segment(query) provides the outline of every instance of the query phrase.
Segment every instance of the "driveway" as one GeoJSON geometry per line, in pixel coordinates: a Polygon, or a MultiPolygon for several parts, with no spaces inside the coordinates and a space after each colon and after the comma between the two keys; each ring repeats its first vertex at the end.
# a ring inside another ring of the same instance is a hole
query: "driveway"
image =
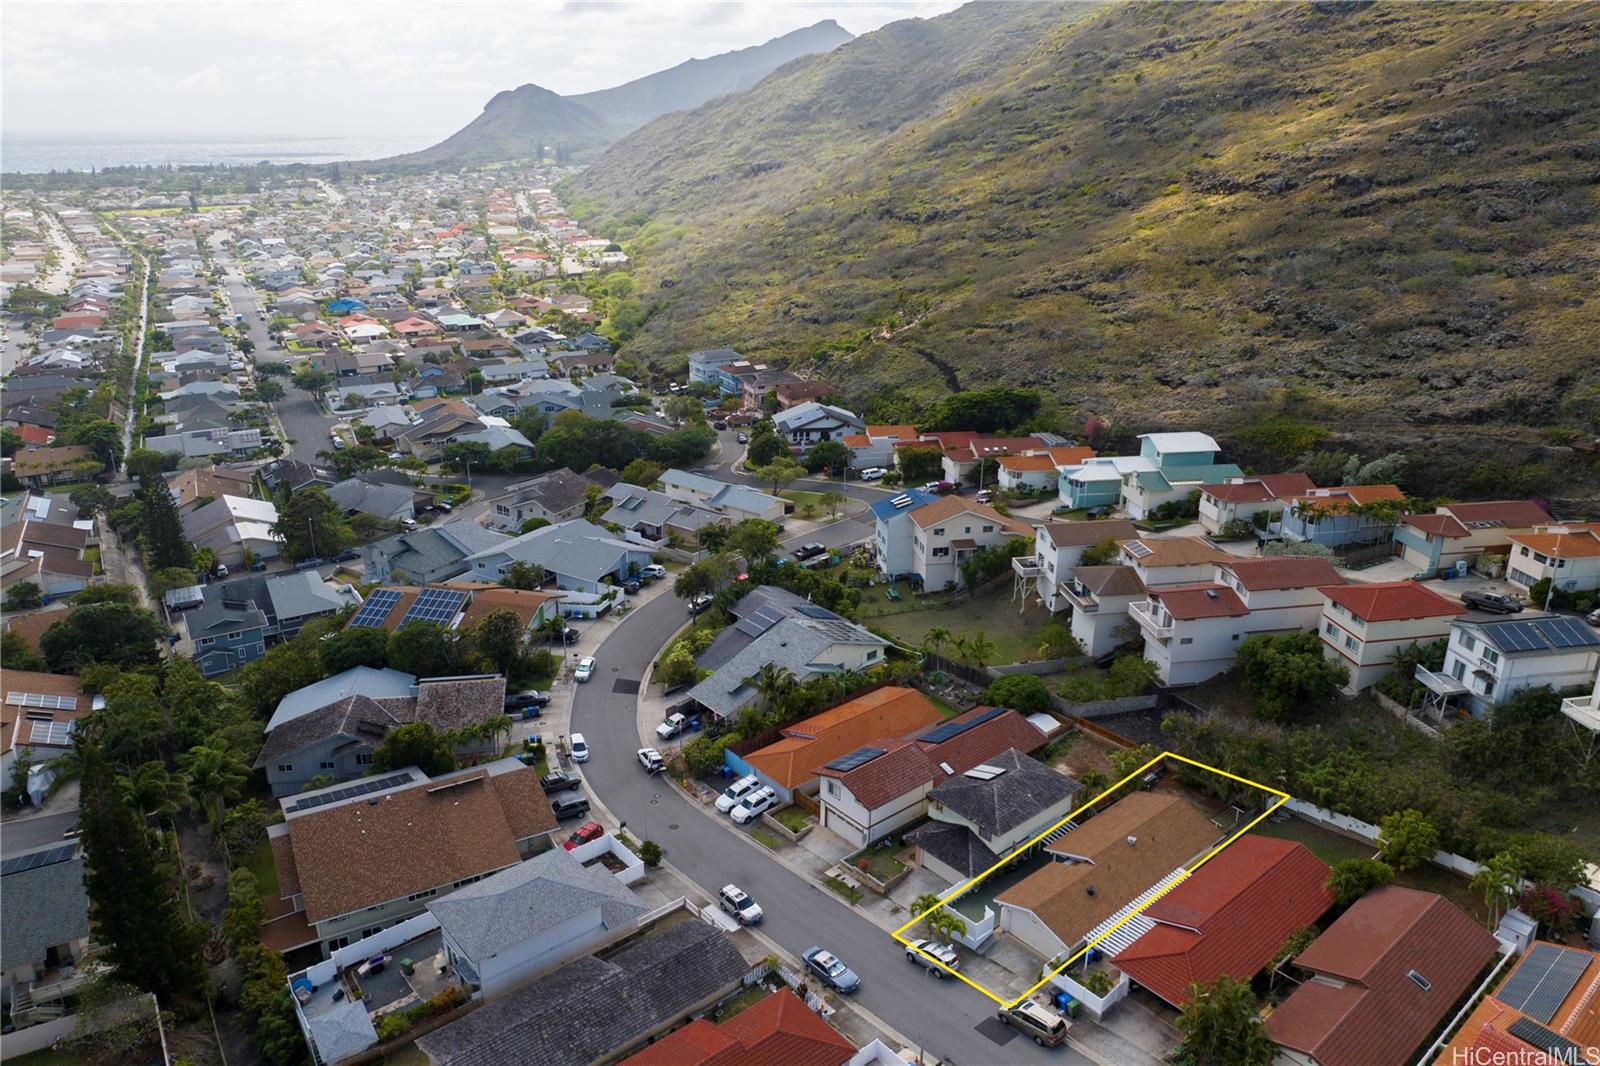
{"type": "Polygon", "coordinates": [[[957,982],[936,982],[906,963],[903,950],[874,923],[855,913],[821,888],[762,855],[758,846],[702,821],[707,816],[663,780],[644,776],[634,759],[639,743],[634,705],[652,658],[684,621],[682,605],[674,596],[662,596],[636,610],[601,644],[597,677],[575,691],[570,727],[585,734],[593,755],[582,771],[591,790],[637,839],[657,841],[674,867],[710,894],[734,880],[762,903],[767,915],[762,931],[795,956],[815,944],[835,950],[862,978],[861,1005],[941,1059],[964,1066],[981,1063],[1064,1062],[1080,1066],[1104,1066],[1107,1060],[1083,1056],[1070,1049],[1055,1053],[1014,1038],[999,1042],[991,1033],[1008,1038],[1016,1035],[994,1025],[991,1002],[957,982]]]}

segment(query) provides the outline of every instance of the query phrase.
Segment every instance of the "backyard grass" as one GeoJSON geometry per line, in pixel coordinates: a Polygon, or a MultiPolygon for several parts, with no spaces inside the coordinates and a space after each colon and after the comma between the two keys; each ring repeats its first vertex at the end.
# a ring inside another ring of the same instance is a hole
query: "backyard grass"
{"type": "Polygon", "coordinates": [[[835,877],[830,876],[823,879],[823,883],[830,889],[845,899],[853,905],[858,903],[863,896],[864,891],[835,877]]]}
{"type": "Polygon", "coordinates": [[[1353,858],[1370,858],[1377,851],[1376,847],[1324,829],[1300,818],[1291,818],[1281,823],[1261,822],[1251,831],[1255,834],[1299,842],[1324,862],[1330,865],[1353,858]]]}
{"type": "Polygon", "coordinates": [[[765,985],[758,983],[743,990],[712,1008],[707,1014],[707,1018],[713,1022],[720,1023],[763,1000],[771,992],[765,985]]]}
{"type": "Polygon", "coordinates": [[[769,849],[776,851],[781,847],[781,841],[770,832],[757,828],[750,830],[750,835],[759,842],[769,849]]]}
{"type": "Polygon", "coordinates": [[[945,700],[936,696],[928,695],[927,697],[932,704],[940,711],[944,718],[949,719],[954,717],[964,712],[962,708],[959,708],[945,700]]]}
{"type": "Polygon", "coordinates": [[[84,552],[84,561],[88,563],[91,567],[91,573],[97,575],[103,573],[101,562],[101,554],[99,546],[86,546],[84,552]]]}
{"type": "Polygon", "coordinates": [[[772,813],[772,817],[793,833],[798,833],[804,830],[808,823],[809,817],[808,813],[801,808],[794,806],[787,806],[772,813]]]}
{"type": "Polygon", "coordinates": [[[264,899],[274,899],[279,897],[279,886],[277,873],[269,841],[264,839],[258,845],[242,857],[238,864],[239,868],[248,869],[256,878],[260,896],[264,899]]]}
{"type": "Polygon", "coordinates": [[[866,863],[865,872],[880,882],[885,882],[906,870],[906,865],[897,856],[902,849],[900,845],[893,843],[866,849],[851,856],[847,861],[853,866],[859,869],[862,862],[866,863]]]}
{"type": "MultiPolygon", "coordinates": [[[[823,498],[824,493],[805,490],[786,490],[779,495],[783,498],[795,504],[797,515],[809,506],[814,514],[820,516],[829,513],[827,505],[823,498]]],[[[852,510],[849,499],[839,503],[839,514],[845,514],[852,510]]]]}
{"type": "Polygon", "coordinates": [[[863,596],[860,617],[904,645],[920,648],[929,630],[940,626],[952,635],[940,650],[948,657],[960,657],[953,638],[971,638],[980,634],[992,641],[996,650],[987,663],[1002,664],[1032,660],[1038,657],[1038,630],[1050,621],[1049,612],[1031,603],[1022,611],[1011,598],[1011,581],[1002,579],[980,590],[976,596],[916,598],[902,587],[900,601],[887,601],[880,586],[871,590],[872,596],[863,596]]]}

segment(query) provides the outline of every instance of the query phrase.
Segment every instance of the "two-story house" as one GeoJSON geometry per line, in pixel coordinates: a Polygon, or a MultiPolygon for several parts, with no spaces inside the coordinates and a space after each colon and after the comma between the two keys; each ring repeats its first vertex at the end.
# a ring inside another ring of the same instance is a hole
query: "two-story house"
{"type": "Polygon", "coordinates": [[[688,378],[691,383],[702,383],[720,386],[721,379],[717,368],[743,360],[743,356],[732,348],[720,348],[692,352],[688,358],[688,378]]]}
{"type": "Polygon", "coordinates": [[[1441,674],[1461,685],[1460,700],[1480,717],[1522,689],[1547,686],[1558,691],[1571,687],[1589,687],[1600,670],[1600,635],[1577,618],[1553,615],[1494,617],[1474,614],[1453,619],[1441,674]]]}
{"type": "Polygon", "coordinates": [[[1511,551],[1511,536],[1534,533],[1535,528],[1552,522],[1542,505],[1532,500],[1505,500],[1445,504],[1437,507],[1435,513],[1405,515],[1394,531],[1395,548],[1400,557],[1427,574],[1454,567],[1459,562],[1471,563],[1484,553],[1503,554],[1511,551]]]}
{"type": "Polygon", "coordinates": [[[1140,535],[1132,523],[1124,520],[1048,522],[1034,528],[1034,554],[1013,559],[1013,569],[1022,578],[1034,578],[1035,592],[1048,611],[1055,613],[1071,607],[1063,586],[1069,583],[1068,571],[1079,565],[1084,549],[1107,539],[1119,542],[1135,539],[1140,535]]]}
{"type": "Polygon", "coordinates": [[[1132,568],[1147,588],[1207,581],[1212,577],[1214,566],[1231,561],[1235,558],[1202,537],[1144,537],[1123,542],[1118,563],[1132,568]]]}
{"type": "Polygon", "coordinates": [[[909,488],[894,497],[874,501],[870,506],[874,521],[874,544],[876,564],[880,572],[892,579],[911,573],[915,537],[918,526],[909,518],[913,511],[938,497],[919,488],[909,488]]]}
{"type": "Polygon", "coordinates": [[[962,566],[980,549],[999,544],[1012,537],[1033,537],[1032,528],[1025,523],[1001,514],[992,507],[961,496],[951,495],[941,497],[910,510],[909,517],[915,528],[913,532],[910,572],[918,577],[925,588],[936,590],[956,586],[962,579],[962,566]]]}
{"type": "Polygon", "coordinates": [[[1127,614],[1132,604],[1147,599],[1147,589],[1134,568],[1122,565],[1078,566],[1068,569],[1065,581],[1058,586],[1061,598],[1071,611],[1070,629],[1088,656],[1097,658],[1112,651],[1129,637],[1129,627],[1134,627],[1127,614]]]}
{"type": "Polygon", "coordinates": [[[778,436],[789,444],[793,451],[800,452],[821,441],[840,439],[847,435],[863,433],[865,427],[864,422],[853,413],[838,407],[811,401],[778,412],[772,419],[778,436]]]}
{"type": "Polygon", "coordinates": [[[796,616],[784,617],[693,687],[687,695],[722,720],[731,717],[757,697],[755,679],[762,667],[768,664],[785,669],[799,682],[814,676],[864,670],[883,662],[889,642],[862,627],[820,607],[810,607],[796,616]]]}
{"type": "Polygon", "coordinates": [[[1226,526],[1235,521],[1255,524],[1257,514],[1266,513],[1268,523],[1277,521],[1293,499],[1316,488],[1310,478],[1300,472],[1271,475],[1229,477],[1220,483],[1201,486],[1198,520],[1209,535],[1219,535],[1226,526]]]}
{"type": "Polygon", "coordinates": [[[423,912],[429,901],[547,849],[557,824],[534,770],[515,759],[504,759],[430,779],[415,767],[363,780],[358,788],[345,784],[284,797],[279,801],[285,818],[268,829],[282,903],[268,906],[281,915],[263,926],[263,943],[277,951],[317,945],[324,954],[423,912]]]}
{"type": "Polygon", "coordinates": [[[1337,585],[1322,589],[1325,601],[1318,627],[1326,656],[1343,661],[1350,673],[1344,690],[1354,695],[1392,671],[1395,653],[1414,643],[1426,644],[1447,637],[1451,620],[1467,611],[1458,600],[1447,598],[1411,580],[1337,585]]]}
{"type": "Polygon", "coordinates": [[[512,483],[502,494],[489,499],[491,527],[509,532],[518,532],[525,521],[537,518],[552,524],[583,517],[589,487],[596,484],[603,489],[615,484],[614,476],[579,475],[568,469],[557,469],[528,480],[512,483]]]}
{"type": "Polygon", "coordinates": [[[1139,456],[1100,456],[1058,465],[1058,496],[1063,506],[1075,509],[1105,506],[1121,506],[1135,520],[1160,503],[1186,498],[1190,491],[1243,473],[1236,465],[1216,463],[1218,444],[1206,434],[1195,432],[1141,434],[1139,456]]]}
{"type": "Polygon", "coordinates": [[[1528,590],[1541,580],[1549,579],[1554,587],[1566,592],[1600,589],[1600,523],[1568,523],[1538,527],[1534,532],[1513,534],[1510,538],[1511,548],[1507,568],[1507,580],[1528,590]]]}
{"type": "Polygon", "coordinates": [[[1284,540],[1305,541],[1330,546],[1372,544],[1389,540],[1399,516],[1398,507],[1405,499],[1403,492],[1393,484],[1322,487],[1296,496],[1283,513],[1280,529],[1284,540]],[[1372,513],[1373,504],[1395,504],[1394,513],[1372,513]]]}

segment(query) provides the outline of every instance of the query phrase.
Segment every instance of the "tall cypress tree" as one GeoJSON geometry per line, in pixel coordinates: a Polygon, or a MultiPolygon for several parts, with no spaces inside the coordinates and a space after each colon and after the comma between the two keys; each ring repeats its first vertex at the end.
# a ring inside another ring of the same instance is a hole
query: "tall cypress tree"
{"type": "Polygon", "coordinates": [[[128,805],[102,753],[93,741],[80,739],[81,780],[80,825],[86,860],[85,883],[90,900],[92,937],[120,979],[157,995],[164,1005],[201,995],[205,978],[202,962],[203,930],[189,919],[178,896],[172,865],[155,845],[141,815],[128,805]]]}
{"type": "Polygon", "coordinates": [[[192,549],[183,531],[175,500],[163,479],[147,474],[141,481],[141,539],[148,572],[177,567],[188,568],[192,561],[192,549]]]}

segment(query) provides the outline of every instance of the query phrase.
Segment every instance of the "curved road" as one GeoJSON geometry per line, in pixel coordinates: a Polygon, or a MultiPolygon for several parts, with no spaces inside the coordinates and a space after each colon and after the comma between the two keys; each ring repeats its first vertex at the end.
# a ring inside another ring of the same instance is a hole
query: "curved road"
{"type": "Polygon", "coordinates": [[[1046,1052],[1020,1036],[1001,1046],[974,1027],[994,1016],[988,1001],[957,981],[934,981],[906,962],[903,952],[881,927],[847,908],[826,890],[766,856],[756,842],[744,841],[708,820],[707,814],[665,781],[644,775],[634,757],[641,743],[636,724],[636,694],[655,655],[686,619],[682,602],[667,594],[651,600],[624,620],[595,652],[599,665],[593,681],[576,687],[570,729],[584,734],[593,754],[581,770],[588,786],[637,839],[656,840],[675,867],[711,895],[724,883],[736,882],[761,903],[767,915],[761,930],[795,956],[818,943],[835,951],[863,978],[858,996],[862,1006],[945,1062],[956,1066],[1041,1061],[1095,1066],[1070,1048],[1046,1052]]]}

